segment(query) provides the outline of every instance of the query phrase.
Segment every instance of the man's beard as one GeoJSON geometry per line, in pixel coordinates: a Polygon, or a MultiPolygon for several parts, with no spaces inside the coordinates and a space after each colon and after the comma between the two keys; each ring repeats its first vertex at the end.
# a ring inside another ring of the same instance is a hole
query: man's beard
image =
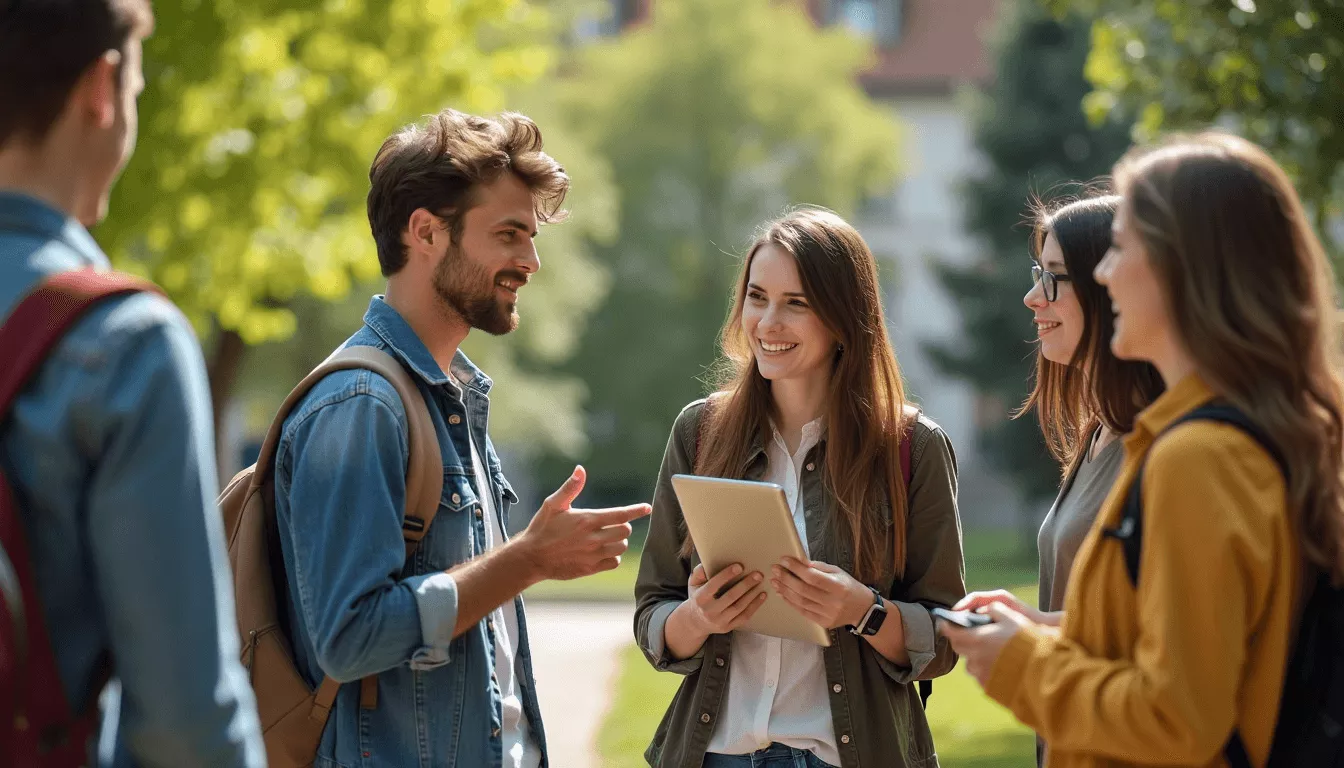
{"type": "Polygon", "coordinates": [[[459,246],[453,245],[436,266],[433,276],[433,286],[441,299],[472,328],[480,329],[493,335],[504,335],[516,329],[520,320],[516,312],[516,302],[500,298],[496,292],[496,281],[504,277],[519,285],[527,281],[525,274],[511,270],[504,270],[492,276],[483,268],[471,261],[459,246]]]}

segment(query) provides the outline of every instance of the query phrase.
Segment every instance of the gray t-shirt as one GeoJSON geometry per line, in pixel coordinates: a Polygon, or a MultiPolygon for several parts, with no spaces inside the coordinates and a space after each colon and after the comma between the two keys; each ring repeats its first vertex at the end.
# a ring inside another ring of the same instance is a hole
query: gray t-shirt
{"type": "Polygon", "coordinates": [[[1039,608],[1045,611],[1063,610],[1066,585],[1075,558],[1118,474],[1123,462],[1122,441],[1118,438],[1111,441],[1090,461],[1085,461],[1066,479],[1038,534],[1039,569],[1039,608]]]}

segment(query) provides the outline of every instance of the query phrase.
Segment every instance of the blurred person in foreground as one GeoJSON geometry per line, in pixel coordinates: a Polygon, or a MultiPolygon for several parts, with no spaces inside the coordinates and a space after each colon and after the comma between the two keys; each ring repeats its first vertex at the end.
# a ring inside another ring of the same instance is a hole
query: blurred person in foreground
{"type": "MultiPolygon", "coordinates": [[[[147,290],[103,299],[75,322],[13,402],[0,431],[0,460],[19,512],[41,611],[26,610],[28,622],[43,621],[66,701],[74,714],[91,712],[106,681],[101,735],[94,764],[119,768],[260,767],[265,763],[251,689],[240,665],[228,565],[216,503],[217,483],[209,393],[202,356],[192,329],[171,303],[147,290]]],[[[108,261],[86,229],[104,217],[112,184],[131,154],[136,138],[138,96],[143,88],[142,41],[154,24],[147,0],[10,0],[0,4],[0,313],[8,316],[24,298],[50,278],[75,270],[108,271],[108,261]]],[[[42,734],[49,744],[64,750],[61,739],[83,741],[78,722],[62,733],[42,734]]]]}

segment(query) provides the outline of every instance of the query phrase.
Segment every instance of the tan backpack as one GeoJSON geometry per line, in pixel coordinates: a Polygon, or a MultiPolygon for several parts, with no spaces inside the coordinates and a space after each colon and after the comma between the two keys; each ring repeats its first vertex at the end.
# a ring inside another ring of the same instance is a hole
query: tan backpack
{"type": "MultiPolygon", "coordinates": [[[[339,350],[306,376],[284,401],[265,438],[256,463],[236,475],[218,499],[226,531],[243,660],[254,690],[270,768],[306,768],[312,765],[340,683],[326,676],[315,691],[309,687],[295,662],[290,638],[285,635],[283,606],[289,595],[278,538],[273,477],[275,453],[283,422],[290,411],[317,382],[333,371],[358,368],[371,370],[391,382],[403,402],[407,414],[409,455],[403,530],[408,560],[432,523],[439,504],[443,481],[441,453],[428,408],[406,369],[387,353],[372,347],[356,346],[339,350]]],[[[361,680],[361,707],[376,708],[378,680],[372,675],[361,680]]]]}

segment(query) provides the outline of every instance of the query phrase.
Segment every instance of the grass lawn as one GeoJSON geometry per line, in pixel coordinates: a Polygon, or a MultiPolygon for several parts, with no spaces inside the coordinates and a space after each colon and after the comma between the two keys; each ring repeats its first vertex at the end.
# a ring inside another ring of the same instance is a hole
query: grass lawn
{"type": "MultiPolygon", "coordinates": [[[[943,768],[1034,768],[1034,735],[1015,721],[1009,713],[985,697],[973,679],[960,667],[937,681],[929,706],[929,718],[943,768]]],[[[633,645],[624,651],[615,696],[598,735],[598,747],[606,768],[641,768],[646,765],[642,756],[682,677],[654,671],[633,645]]],[[[1026,557],[1011,534],[974,533],[966,536],[967,581],[972,590],[1011,586],[1024,600],[1036,601],[1036,565],[1034,556],[1026,557]]],[[[628,600],[638,557],[631,557],[599,584],[611,594],[617,593],[618,577],[629,566],[628,580],[619,586],[628,600]]],[[[593,587],[586,592],[589,600],[602,591],[593,587]]],[[[571,589],[580,595],[577,582],[571,589]]]]}

